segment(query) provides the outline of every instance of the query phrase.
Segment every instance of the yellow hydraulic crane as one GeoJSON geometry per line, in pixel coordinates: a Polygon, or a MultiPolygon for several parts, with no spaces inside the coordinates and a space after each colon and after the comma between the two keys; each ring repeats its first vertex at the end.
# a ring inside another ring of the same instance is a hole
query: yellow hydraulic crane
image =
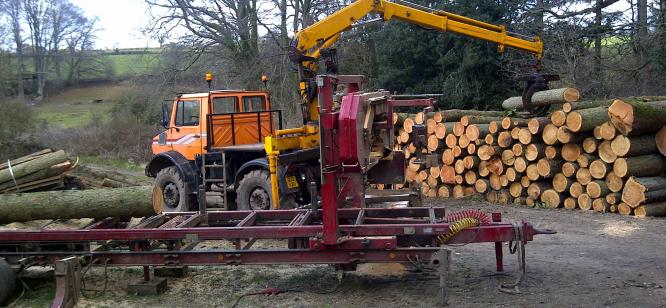
{"type": "Polygon", "coordinates": [[[502,53],[508,47],[533,54],[539,62],[543,52],[543,43],[539,37],[527,38],[517,37],[508,33],[504,25],[495,25],[459,15],[403,1],[373,0],[357,0],[339,11],[296,33],[293,40],[290,58],[299,65],[300,91],[303,101],[303,109],[304,123],[302,127],[280,130],[265,139],[265,148],[269,159],[273,208],[277,209],[279,205],[277,168],[277,158],[281,151],[315,148],[319,146],[319,116],[315,77],[317,73],[318,61],[339,38],[340,34],[369,14],[379,14],[384,21],[396,19],[444,32],[451,32],[498,44],[498,52],[502,53]]]}

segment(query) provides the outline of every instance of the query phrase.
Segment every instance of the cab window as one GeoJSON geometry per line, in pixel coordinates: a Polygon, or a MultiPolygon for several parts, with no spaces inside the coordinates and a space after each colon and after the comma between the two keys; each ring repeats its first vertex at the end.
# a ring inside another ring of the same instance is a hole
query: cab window
{"type": "Polygon", "coordinates": [[[265,97],[263,96],[245,96],[247,97],[243,97],[243,111],[247,112],[250,111],[264,111],[265,109],[265,97]]]}
{"type": "Polygon", "coordinates": [[[177,105],[175,123],[176,126],[196,126],[199,124],[200,106],[200,102],[197,100],[181,100],[183,101],[178,101],[177,105]]]}
{"type": "Polygon", "coordinates": [[[213,113],[217,114],[226,113],[232,113],[238,111],[237,104],[238,106],[238,98],[233,96],[227,97],[217,97],[213,98],[213,113]]]}

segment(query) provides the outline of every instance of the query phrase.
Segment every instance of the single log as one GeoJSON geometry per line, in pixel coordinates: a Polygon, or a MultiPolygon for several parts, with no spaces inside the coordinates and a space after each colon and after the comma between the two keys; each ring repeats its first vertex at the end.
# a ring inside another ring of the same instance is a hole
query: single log
{"type": "Polygon", "coordinates": [[[527,189],[527,195],[528,197],[533,199],[538,200],[541,195],[545,190],[550,189],[551,189],[551,186],[546,182],[531,182],[527,189]]]}
{"type": "Polygon", "coordinates": [[[657,133],[655,136],[655,140],[656,146],[661,154],[665,156],[666,156],[666,126],[663,126],[657,133]]]}
{"type": "Polygon", "coordinates": [[[606,107],[610,106],[612,104],[613,100],[596,100],[592,101],[586,101],[574,102],[564,103],[562,107],[562,109],[566,112],[570,112],[574,110],[585,109],[586,109],[603,106],[606,107]]]}
{"type": "Polygon", "coordinates": [[[505,189],[502,189],[497,192],[498,194],[497,199],[497,203],[503,205],[511,204],[512,200],[510,193],[505,189]]]}
{"type": "Polygon", "coordinates": [[[427,142],[427,149],[432,152],[434,152],[441,148],[444,148],[445,144],[444,140],[439,139],[433,134],[428,137],[427,142]]]}
{"type": "Polygon", "coordinates": [[[605,196],[605,199],[609,204],[614,205],[615,205],[621,202],[621,193],[617,192],[611,192],[605,196]]]}
{"type": "Polygon", "coordinates": [[[476,172],[471,170],[467,170],[464,174],[465,183],[468,185],[474,185],[477,179],[477,174],[476,172]]]}
{"type": "Polygon", "coordinates": [[[497,138],[497,143],[500,147],[505,148],[506,148],[512,145],[513,141],[513,139],[511,136],[510,132],[506,131],[501,131],[503,132],[500,132],[497,138]]]}
{"type": "Polygon", "coordinates": [[[490,187],[494,190],[498,190],[501,189],[502,185],[500,177],[500,175],[493,173],[492,172],[489,176],[490,187]]]}
{"type": "Polygon", "coordinates": [[[611,143],[611,149],[614,154],[619,157],[630,156],[634,156],[650,154],[657,152],[657,144],[655,141],[655,136],[651,135],[647,135],[631,137],[627,137],[623,135],[619,135],[613,139],[611,143]]]}
{"type": "Polygon", "coordinates": [[[409,117],[411,118],[404,119],[403,124],[403,129],[409,134],[411,134],[413,130],[413,126],[417,123],[415,123],[413,118],[409,117]]]}
{"type": "Polygon", "coordinates": [[[632,134],[642,133],[656,131],[660,129],[666,120],[666,100],[646,102],[639,99],[633,100],[623,100],[617,99],[609,106],[607,112],[613,125],[625,136],[632,134]]]}
{"type": "Polygon", "coordinates": [[[454,184],[455,182],[455,175],[456,175],[454,167],[449,165],[446,165],[440,168],[440,179],[442,183],[447,184],[454,184]]]}
{"type": "Polygon", "coordinates": [[[491,121],[489,124],[489,133],[494,134],[498,133],[501,126],[501,120],[499,121],[491,121]]]}
{"type": "Polygon", "coordinates": [[[532,118],[528,121],[528,125],[527,126],[530,133],[537,135],[537,134],[541,134],[543,130],[546,125],[551,123],[550,119],[543,117],[540,117],[536,118],[532,118]]]}
{"type": "Polygon", "coordinates": [[[458,184],[456,186],[455,184],[452,190],[452,194],[451,194],[453,198],[461,198],[465,196],[464,192],[464,188],[462,185],[458,184]]]}
{"type": "Polygon", "coordinates": [[[424,170],[421,170],[417,175],[416,180],[417,182],[422,183],[426,181],[429,175],[428,171],[424,170]]]}
{"type": "Polygon", "coordinates": [[[654,176],[666,172],[666,158],[659,154],[648,154],[650,155],[633,156],[635,157],[618,158],[613,165],[613,172],[620,177],[633,176],[654,176]]]}
{"type": "Polygon", "coordinates": [[[621,203],[619,204],[618,205],[618,210],[619,214],[626,216],[632,215],[634,211],[635,210],[625,203],[621,203]]]}
{"type": "Polygon", "coordinates": [[[485,144],[488,145],[493,145],[495,142],[495,137],[494,135],[489,133],[490,134],[485,135],[484,140],[485,144]]]}
{"type": "Polygon", "coordinates": [[[666,200],[666,178],[661,176],[655,177],[635,177],[631,176],[627,181],[622,192],[622,201],[635,208],[641,204],[666,200]]]}
{"type": "Polygon", "coordinates": [[[490,160],[489,160],[487,165],[486,168],[493,174],[501,175],[504,171],[504,164],[503,164],[501,159],[499,158],[494,158],[490,160]]]}
{"type": "Polygon", "coordinates": [[[524,119],[507,117],[504,117],[501,122],[501,127],[506,130],[509,130],[515,127],[523,126],[527,126],[528,120],[524,119]]]}
{"type": "Polygon", "coordinates": [[[572,197],[567,197],[564,201],[564,208],[571,210],[573,210],[577,208],[577,199],[572,197]]]}
{"type": "Polygon", "coordinates": [[[577,110],[572,112],[567,115],[566,122],[566,126],[573,132],[590,131],[607,121],[608,121],[608,111],[606,107],[596,107],[594,108],[577,110]]]}
{"type": "Polygon", "coordinates": [[[490,172],[487,167],[488,161],[481,161],[479,164],[478,169],[478,173],[480,177],[487,177],[490,173],[490,172]]]}
{"type": "Polygon", "coordinates": [[[470,155],[474,155],[476,152],[476,145],[475,143],[471,143],[467,146],[466,150],[469,156],[470,155]]]}
{"type": "Polygon", "coordinates": [[[561,162],[562,161],[543,158],[537,162],[537,171],[539,175],[543,178],[550,178],[554,176],[556,172],[558,172],[561,168],[561,162]]]}
{"type": "Polygon", "coordinates": [[[469,170],[477,168],[480,162],[480,159],[476,156],[467,156],[463,158],[463,162],[464,168],[469,170]]]}
{"type": "Polygon", "coordinates": [[[548,208],[558,208],[562,206],[561,200],[563,199],[559,192],[556,191],[552,189],[548,189],[543,192],[540,197],[540,201],[544,203],[548,208]]]}
{"type": "Polygon", "coordinates": [[[456,122],[455,124],[454,122],[453,131],[452,129],[453,134],[457,137],[459,137],[463,135],[465,131],[465,127],[462,123],[458,122],[456,122]]]}
{"type": "Polygon", "coordinates": [[[612,163],[617,159],[617,155],[613,152],[610,141],[602,141],[598,148],[598,154],[601,159],[605,162],[608,163],[612,163]]]}
{"type": "Polygon", "coordinates": [[[409,159],[408,168],[409,169],[417,173],[424,167],[424,164],[422,164],[416,163],[416,158],[414,157],[409,159]]]}
{"type": "Polygon", "coordinates": [[[579,168],[576,173],[576,179],[580,184],[584,185],[588,185],[592,180],[592,178],[588,168],[579,168]]]}
{"type": "Polygon", "coordinates": [[[542,144],[531,144],[526,146],[525,151],[525,158],[529,161],[535,161],[545,156],[545,146],[542,144]]]}
{"type": "Polygon", "coordinates": [[[591,210],[592,206],[592,200],[589,195],[585,194],[587,193],[583,193],[577,198],[578,202],[578,207],[582,210],[591,210]]]}
{"type": "Polygon", "coordinates": [[[592,161],[596,159],[595,157],[589,154],[581,154],[576,160],[577,163],[579,167],[583,168],[587,168],[592,161]]]}
{"type": "Polygon", "coordinates": [[[566,162],[562,164],[562,166],[561,171],[563,175],[567,177],[571,177],[575,175],[575,173],[577,170],[579,168],[577,163],[575,162],[566,162]]]}
{"type": "Polygon", "coordinates": [[[576,161],[581,154],[581,149],[579,145],[574,143],[567,143],[569,144],[564,144],[561,150],[562,158],[566,161],[571,162],[576,161]]]}
{"type": "Polygon", "coordinates": [[[456,145],[452,148],[452,152],[455,158],[456,157],[460,157],[462,154],[462,149],[461,147],[456,145]]]}
{"type": "Polygon", "coordinates": [[[500,185],[503,187],[508,187],[510,182],[509,181],[507,176],[505,175],[507,174],[504,174],[500,175],[500,185]]]}
{"type": "Polygon", "coordinates": [[[523,128],[521,127],[513,127],[510,131],[511,138],[514,140],[519,140],[520,130],[523,128]]]}
{"type": "Polygon", "coordinates": [[[596,152],[597,148],[597,140],[593,137],[588,137],[584,139],[582,144],[583,150],[585,153],[592,154],[596,152]]]}
{"type": "Polygon", "coordinates": [[[487,111],[471,110],[453,109],[449,109],[451,110],[439,111],[443,118],[442,122],[451,122],[458,121],[464,116],[480,116],[499,117],[503,117],[505,112],[503,111],[487,111]]]}
{"type": "Polygon", "coordinates": [[[602,140],[603,138],[601,134],[601,126],[598,126],[593,129],[593,137],[598,140],[602,140]]]}
{"type": "Polygon", "coordinates": [[[552,124],[547,124],[544,128],[542,132],[542,139],[546,145],[553,145],[557,143],[558,143],[557,133],[558,131],[558,127],[551,123],[552,124]]]}
{"type": "Polygon", "coordinates": [[[522,144],[518,143],[517,143],[512,146],[512,151],[515,157],[519,157],[523,155],[524,150],[524,146],[522,144]]]}
{"type": "Polygon", "coordinates": [[[567,177],[562,173],[557,173],[553,178],[552,185],[554,190],[558,192],[568,192],[570,188],[574,181],[571,179],[567,177]]]}
{"type": "Polygon", "coordinates": [[[404,130],[405,129],[400,129],[398,135],[399,144],[407,144],[410,140],[411,135],[404,130]]]}
{"type": "MultiPolygon", "coordinates": [[[[438,179],[434,177],[431,175],[429,175],[426,180],[427,185],[432,188],[436,188],[437,187],[439,183],[438,179]]],[[[436,195],[436,190],[435,193],[436,195]]]]}
{"type": "Polygon", "coordinates": [[[617,131],[613,125],[610,121],[606,121],[608,122],[605,122],[599,126],[599,136],[604,140],[609,140],[609,141],[614,139],[617,131]]]}
{"type": "Polygon", "coordinates": [[[428,135],[434,135],[437,124],[434,119],[429,118],[429,119],[426,120],[426,131],[428,135]]]}
{"type": "Polygon", "coordinates": [[[449,198],[450,196],[451,190],[449,186],[445,185],[440,185],[437,191],[437,196],[440,198],[449,198]]]}
{"type": "Polygon", "coordinates": [[[520,128],[518,135],[518,139],[521,144],[527,145],[532,143],[533,139],[533,134],[526,128],[520,128]]]}
{"type": "Polygon", "coordinates": [[[447,134],[445,138],[445,143],[448,148],[452,148],[456,146],[458,143],[458,138],[453,134],[447,134]]]}
{"type": "Polygon", "coordinates": [[[434,134],[438,139],[444,139],[446,136],[447,129],[445,124],[443,123],[437,123],[434,134]]]}
{"type": "Polygon", "coordinates": [[[458,146],[462,148],[466,148],[470,143],[470,139],[464,134],[458,138],[458,146]]]}
{"type": "Polygon", "coordinates": [[[463,159],[459,159],[455,161],[454,165],[454,169],[457,175],[458,174],[462,174],[465,172],[466,168],[465,168],[463,159]]]}
{"type": "Polygon", "coordinates": [[[618,213],[618,206],[616,205],[611,204],[609,208],[609,211],[612,213],[618,213]]]}
{"type": "Polygon", "coordinates": [[[531,207],[533,208],[536,204],[536,200],[532,198],[527,197],[525,200],[525,202],[526,206],[531,207]]]}
{"type": "Polygon", "coordinates": [[[563,126],[558,128],[557,135],[557,139],[559,142],[564,144],[569,143],[578,143],[582,142],[585,138],[587,134],[578,133],[574,133],[569,130],[566,126],[563,126]]]}
{"type": "Polygon", "coordinates": [[[430,176],[431,176],[437,179],[440,177],[441,169],[439,166],[433,166],[429,168],[429,172],[430,176]]]}
{"type": "Polygon", "coordinates": [[[480,136],[488,134],[488,124],[472,124],[466,127],[465,135],[470,141],[474,141],[478,140],[480,136]]]}
{"type": "Polygon", "coordinates": [[[621,177],[617,176],[614,172],[610,171],[606,176],[605,180],[608,187],[612,192],[619,192],[623,189],[624,183],[621,177]]]}
{"type": "Polygon", "coordinates": [[[75,191],[58,191],[17,194],[6,194],[0,196],[0,223],[21,222],[46,219],[65,219],[117,217],[122,218],[151,216],[162,211],[162,203],[156,199],[153,205],[153,195],[162,196],[161,192],[154,193],[151,186],[126,187],[125,188],[75,191]]]}
{"type": "Polygon", "coordinates": [[[596,180],[591,182],[586,186],[586,192],[590,197],[595,198],[600,198],[610,193],[611,192],[604,181],[596,180]]]}
{"type": "Polygon", "coordinates": [[[612,166],[599,159],[600,160],[594,160],[589,166],[589,170],[592,177],[596,179],[602,179],[606,177],[606,176],[608,172],[612,171],[612,166]]]}
{"type": "Polygon", "coordinates": [[[577,198],[583,193],[585,189],[582,184],[581,184],[577,182],[573,182],[570,187],[569,189],[569,193],[571,197],[577,198]]]}
{"type": "Polygon", "coordinates": [[[474,187],[470,186],[463,186],[464,196],[470,196],[476,194],[474,187]]]}
{"type": "MultiPolygon", "coordinates": [[[[555,104],[560,104],[566,102],[573,102],[579,100],[580,94],[578,90],[574,88],[561,88],[559,89],[553,89],[535,92],[531,100],[532,106],[543,106],[555,104]]],[[[503,109],[510,110],[519,109],[523,109],[522,98],[523,97],[518,96],[514,97],[511,97],[505,100],[502,104],[503,109]]]]}
{"type": "Polygon", "coordinates": [[[521,186],[524,188],[528,188],[531,183],[530,179],[526,176],[522,176],[520,180],[521,186]]]}
{"type": "Polygon", "coordinates": [[[558,127],[565,125],[566,121],[567,115],[564,111],[560,110],[555,110],[551,115],[550,119],[552,124],[558,127]]]}
{"type": "Polygon", "coordinates": [[[593,200],[592,205],[594,211],[601,213],[605,213],[610,212],[610,204],[603,198],[598,198],[593,200]]]}
{"type": "Polygon", "coordinates": [[[23,185],[21,184],[29,184],[32,182],[55,177],[69,170],[72,166],[71,162],[67,161],[62,163],[46,168],[25,176],[16,179],[16,183],[13,181],[11,181],[0,184],[0,192],[6,191],[10,192],[15,191],[21,191],[20,189],[23,185]]]}
{"type": "Polygon", "coordinates": [[[497,203],[498,197],[498,192],[496,191],[488,191],[486,194],[486,200],[490,203],[497,203]]]}
{"type": "Polygon", "coordinates": [[[451,149],[447,149],[443,151],[442,156],[442,162],[446,165],[452,165],[454,162],[455,158],[451,149]]]}
{"type": "Polygon", "coordinates": [[[484,178],[479,178],[481,179],[477,179],[474,185],[476,192],[481,193],[485,193],[489,190],[490,186],[490,182],[489,180],[484,178]]]}
{"type": "Polygon", "coordinates": [[[420,183],[421,193],[421,195],[427,197],[429,195],[430,189],[429,185],[426,184],[428,183],[420,183]]]}
{"type": "Polygon", "coordinates": [[[550,145],[545,147],[544,154],[545,158],[550,159],[559,159],[561,156],[561,148],[556,147],[554,146],[550,146],[550,145]]]}
{"type": "Polygon", "coordinates": [[[477,154],[480,159],[484,161],[486,161],[496,154],[499,154],[501,151],[499,147],[495,146],[487,145],[483,145],[477,149],[477,154]]]}
{"type": "Polygon", "coordinates": [[[643,205],[635,208],[634,211],[634,215],[637,217],[641,217],[652,216],[657,217],[666,216],[666,202],[659,203],[655,203],[643,205]]]}
{"type": "Polygon", "coordinates": [[[393,115],[393,123],[394,127],[399,127],[403,126],[405,120],[409,118],[411,115],[407,113],[398,113],[394,112],[393,115]]]}
{"type": "Polygon", "coordinates": [[[508,166],[512,166],[513,165],[515,160],[515,156],[512,149],[508,149],[501,151],[501,159],[502,163],[508,166]]]}
{"type": "Polygon", "coordinates": [[[513,201],[513,205],[517,206],[521,206],[525,204],[526,202],[526,197],[522,196],[518,196],[520,197],[515,197],[513,201]]]}
{"type": "Polygon", "coordinates": [[[539,179],[539,176],[537,163],[531,163],[533,164],[529,164],[526,169],[526,174],[528,178],[532,181],[535,181],[539,179]]]}
{"type": "Polygon", "coordinates": [[[524,157],[516,157],[514,161],[513,168],[515,168],[516,172],[521,173],[525,172],[525,171],[527,168],[527,163],[524,157]]]}
{"type": "Polygon", "coordinates": [[[0,170],[0,183],[11,182],[13,183],[13,179],[17,179],[28,175],[43,169],[46,169],[59,164],[64,163],[68,158],[63,150],[42,155],[36,158],[16,165],[12,164],[11,169],[7,168],[0,170]]]}

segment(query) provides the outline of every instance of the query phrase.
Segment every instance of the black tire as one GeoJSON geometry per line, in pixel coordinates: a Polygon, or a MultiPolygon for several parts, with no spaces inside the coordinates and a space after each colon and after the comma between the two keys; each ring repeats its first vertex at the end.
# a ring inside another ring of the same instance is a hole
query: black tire
{"type": "Polygon", "coordinates": [[[271,208],[272,202],[272,197],[270,181],[270,173],[266,170],[253,170],[244,175],[240,182],[236,191],[237,196],[236,201],[238,210],[267,210],[271,208]]]}
{"type": "Polygon", "coordinates": [[[189,211],[194,203],[192,200],[192,196],[189,195],[185,187],[185,183],[182,178],[178,170],[174,165],[163,169],[159,171],[156,177],[154,185],[159,187],[162,189],[164,202],[163,203],[163,212],[180,212],[189,211]]]}
{"type": "Polygon", "coordinates": [[[16,277],[14,272],[12,268],[7,264],[5,260],[0,259],[0,305],[3,305],[12,295],[14,291],[16,282],[16,277]]]}

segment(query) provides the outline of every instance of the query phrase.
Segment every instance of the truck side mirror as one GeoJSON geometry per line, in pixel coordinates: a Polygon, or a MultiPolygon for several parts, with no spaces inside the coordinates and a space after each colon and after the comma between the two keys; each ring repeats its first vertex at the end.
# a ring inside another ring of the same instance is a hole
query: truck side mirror
{"type": "Polygon", "coordinates": [[[166,103],[163,103],[162,106],[162,116],[160,122],[160,123],[164,128],[168,128],[169,126],[169,118],[168,107],[166,103]]]}

